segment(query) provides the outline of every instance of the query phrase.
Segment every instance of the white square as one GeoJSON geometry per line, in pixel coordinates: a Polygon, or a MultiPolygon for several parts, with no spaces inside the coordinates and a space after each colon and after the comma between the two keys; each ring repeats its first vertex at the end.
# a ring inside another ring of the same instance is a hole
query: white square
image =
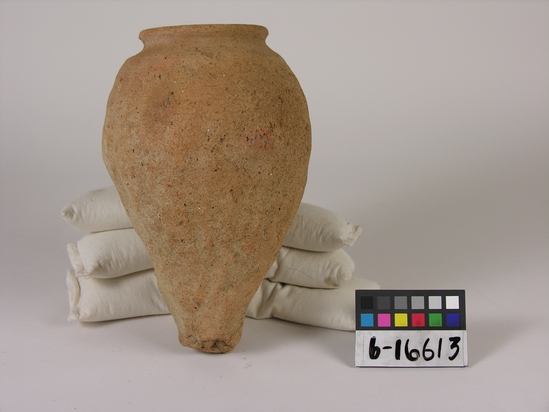
{"type": "Polygon", "coordinates": [[[446,309],[459,309],[459,297],[457,296],[446,296],[446,309]]]}
{"type": "Polygon", "coordinates": [[[442,301],[441,296],[429,296],[429,300],[428,298],[429,304],[429,309],[442,309],[442,301]]]}

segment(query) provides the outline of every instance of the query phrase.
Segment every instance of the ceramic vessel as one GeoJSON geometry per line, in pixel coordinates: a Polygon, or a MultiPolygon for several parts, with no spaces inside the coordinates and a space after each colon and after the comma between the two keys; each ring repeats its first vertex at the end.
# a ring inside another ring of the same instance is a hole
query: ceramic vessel
{"type": "Polygon", "coordinates": [[[248,25],[197,25],[154,28],[139,33],[145,47],[140,53],[126,61],[120,70],[109,98],[103,133],[103,158],[133,225],[149,251],[155,267],[159,289],[176,323],[181,344],[204,352],[223,353],[232,350],[240,340],[246,308],[278,253],[284,236],[299,206],[305,186],[311,146],[311,129],[306,101],[298,81],[283,59],[266,45],[267,30],[263,27],[248,25]]]}

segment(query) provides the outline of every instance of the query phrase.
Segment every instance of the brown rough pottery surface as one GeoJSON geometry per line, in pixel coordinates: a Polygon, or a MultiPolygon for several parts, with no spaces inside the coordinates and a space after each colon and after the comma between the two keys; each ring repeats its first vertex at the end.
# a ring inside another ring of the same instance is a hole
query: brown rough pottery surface
{"type": "Polygon", "coordinates": [[[139,35],[145,46],[139,54],[127,60],[120,70],[109,98],[103,134],[103,158],[132,223],[148,250],[154,263],[159,289],[178,326],[180,344],[206,352],[223,353],[232,350],[240,340],[246,308],[274,260],[300,203],[306,182],[311,145],[311,132],[306,100],[297,80],[282,58],[265,45],[267,30],[259,26],[237,25],[199,25],[157,28],[144,31],[139,35]]]}

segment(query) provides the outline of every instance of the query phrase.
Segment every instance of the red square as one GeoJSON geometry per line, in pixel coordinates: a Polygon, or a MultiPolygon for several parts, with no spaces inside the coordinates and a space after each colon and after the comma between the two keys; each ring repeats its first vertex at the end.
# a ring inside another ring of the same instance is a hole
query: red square
{"type": "Polygon", "coordinates": [[[425,325],[425,315],[422,313],[412,313],[412,318],[411,322],[413,327],[424,327],[425,325]]]}

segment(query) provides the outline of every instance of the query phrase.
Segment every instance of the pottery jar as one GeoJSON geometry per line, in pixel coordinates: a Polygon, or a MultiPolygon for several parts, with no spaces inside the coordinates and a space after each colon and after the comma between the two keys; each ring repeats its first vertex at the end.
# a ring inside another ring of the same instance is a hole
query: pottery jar
{"type": "Polygon", "coordinates": [[[223,353],[232,350],[240,340],[247,306],[274,260],[300,203],[306,182],[311,145],[311,130],[306,100],[297,79],[283,59],[266,45],[267,28],[250,25],[195,25],[156,28],[142,31],[143,50],[124,63],[117,76],[108,100],[102,146],[104,161],[135,229],[148,249],[154,265],[159,289],[176,323],[181,344],[204,352],[223,353]]]}

